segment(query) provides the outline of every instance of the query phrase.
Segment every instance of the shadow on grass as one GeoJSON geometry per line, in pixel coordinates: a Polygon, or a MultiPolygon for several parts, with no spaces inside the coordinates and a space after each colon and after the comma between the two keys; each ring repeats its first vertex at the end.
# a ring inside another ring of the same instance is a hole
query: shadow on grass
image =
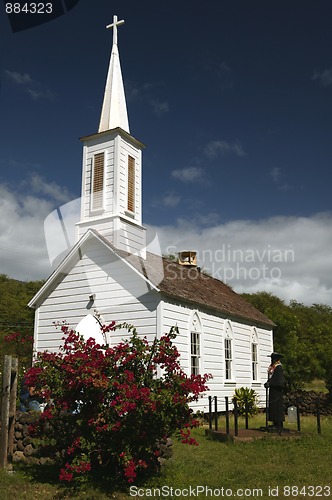
{"type": "MultiPolygon", "coordinates": [[[[52,498],[56,499],[73,498],[83,498],[92,500],[96,499],[101,500],[108,498],[128,498],[128,494],[130,485],[123,480],[117,480],[109,476],[111,473],[109,469],[99,469],[85,476],[77,478],[75,482],[63,482],[59,480],[59,472],[61,467],[57,465],[21,464],[15,464],[15,470],[32,483],[39,484],[49,485],[56,489],[56,494],[52,498]]],[[[135,485],[138,487],[143,486],[147,480],[150,480],[160,475],[159,471],[154,474],[143,475],[135,480],[135,485]]]]}

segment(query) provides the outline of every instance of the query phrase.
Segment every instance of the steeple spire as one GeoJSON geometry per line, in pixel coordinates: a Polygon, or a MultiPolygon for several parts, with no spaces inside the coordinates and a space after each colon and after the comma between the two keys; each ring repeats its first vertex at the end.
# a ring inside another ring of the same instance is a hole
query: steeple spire
{"type": "Polygon", "coordinates": [[[129,126],[124,88],[118,49],[117,42],[117,27],[123,24],[124,20],[118,21],[117,16],[113,16],[113,23],[106,26],[106,29],[113,28],[113,43],[109,67],[105,89],[104,97],[100,121],[98,132],[103,132],[107,130],[119,127],[129,133],[129,126]]]}

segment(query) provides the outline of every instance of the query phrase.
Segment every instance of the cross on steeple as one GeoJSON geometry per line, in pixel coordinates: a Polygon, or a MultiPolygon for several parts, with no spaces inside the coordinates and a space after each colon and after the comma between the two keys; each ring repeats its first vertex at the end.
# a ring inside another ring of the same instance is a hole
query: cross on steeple
{"type": "Polygon", "coordinates": [[[113,44],[117,45],[117,26],[124,24],[125,21],[123,20],[118,21],[118,19],[116,15],[114,15],[113,18],[113,23],[106,26],[106,29],[113,28],[114,28],[113,35],[113,44]]]}

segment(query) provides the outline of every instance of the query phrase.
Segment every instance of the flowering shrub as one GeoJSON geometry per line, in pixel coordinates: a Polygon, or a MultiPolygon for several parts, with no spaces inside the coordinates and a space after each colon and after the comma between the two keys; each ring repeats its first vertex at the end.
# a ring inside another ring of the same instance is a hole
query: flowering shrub
{"type": "Polygon", "coordinates": [[[173,331],[149,344],[146,338],[139,337],[135,328],[127,324],[116,325],[112,323],[102,328],[104,333],[113,331],[117,328],[126,328],[130,335],[129,339],[113,347],[97,345],[92,338],[86,341],[63,323],[64,344],[59,353],[39,352],[36,363],[27,373],[27,385],[36,387],[42,397],[53,402],[41,415],[33,431],[36,437],[43,439],[43,444],[48,446],[60,460],[60,479],[69,482],[101,469],[111,478],[125,478],[128,483],[133,482],[139,473],[157,470],[159,463],[158,441],[175,433],[183,443],[198,444],[190,435],[190,429],[199,425],[187,403],[197,400],[206,389],[206,385],[209,375],[187,377],[179,366],[179,353],[172,342],[176,336],[173,331]]]}

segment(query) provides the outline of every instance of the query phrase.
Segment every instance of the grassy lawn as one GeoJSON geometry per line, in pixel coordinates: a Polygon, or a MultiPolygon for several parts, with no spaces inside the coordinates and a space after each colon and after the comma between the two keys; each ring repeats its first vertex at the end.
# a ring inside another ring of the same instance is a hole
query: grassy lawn
{"type": "MultiPolygon", "coordinates": [[[[218,498],[211,490],[218,489],[220,498],[229,496],[231,490],[239,498],[274,498],[269,493],[269,488],[279,487],[277,498],[332,498],[326,490],[320,490],[318,486],[332,486],[332,418],[322,417],[322,435],[317,434],[315,417],[304,417],[302,421],[302,436],[298,439],[269,439],[246,443],[227,444],[206,440],[203,427],[193,432],[200,445],[196,447],[174,443],[174,456],[163,469],[160,475],[139,485],[140,498],[185,498],[186,490],[182,496],[180,490],[198,486],[210,488],[207,495],[203,493],[191,498],[218,498]],[[283,487],[296,486],[300,489],[292,493],[283,487]],[[162,496],[157,491],[167,485],[166,495],[162,496]],[[304,486],[311,486],[315,489],[299,490],[304,486]],[[247,490],[241,495],[237,494],[239,489],[247,490]],[[171,486],[175,492],[172,497],[169,493],[171,486]],[[220,488],[224,488],[224,496],[220,488]]],[[[29,469],[20,469],[10,474],[4,472],[0,473],[0,482],[1,500],[19,500],[71,498],[76,499],[99,499],[103,500],[107,498],[124,499],[134,498],[129,489],[125,492],[113,491],[106,485],[86,485],[75,491],[62,488],[48,472],[40,467],[38,476],[29,469]]],[[[264,415],[250,422],[250,428],[264,425],[264,415]]],[[[296,425],[287,423],[286,427],[296,429],[296,425]]]]}
{"type": "Polygon", "coordinates": [[[318,392],[327,393],[328,391],[325,384],[325,381],[320,379],[316,379],[311,382],[306,384],[304,388],[307,391],[314,391],[318,392]]]}

